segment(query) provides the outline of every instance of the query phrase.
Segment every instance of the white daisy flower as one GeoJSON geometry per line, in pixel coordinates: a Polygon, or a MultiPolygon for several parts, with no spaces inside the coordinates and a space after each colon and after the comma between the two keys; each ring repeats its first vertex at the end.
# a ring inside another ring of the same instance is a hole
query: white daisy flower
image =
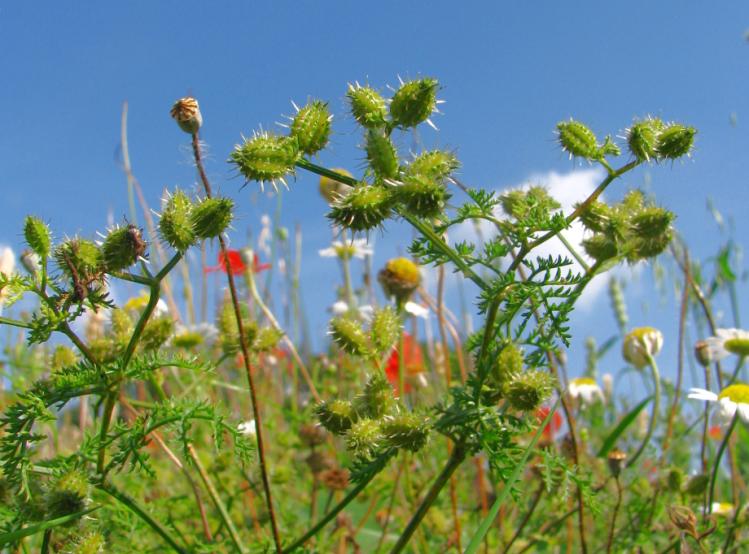
{"type": "Polygon", "coordinates": [[[622,354],[625,360],[640,370],[649,364],[649,358],[654,357],[659,353],[663,345],[663,335],[659,330],[652,327],[638,327],[629,332],[625,337],[623,343],[622,354]]]}
{"type": "Polygon", "coordinates": [[[710,510],[710,514],[721,516],[730,517],[734,514],[734,505],[729,502],[712,502],[710,510]]]}
{"type": "Polygon", "coordinates": [[[404,307],[404,310],[411,315],[415,316],[420,318],[427,319],[429,315],[429,309],[417,303],[411,301],[407,301],[404,307]]]}
{"type": "Polygon", "coordinates": [[[716,336],[705,339],[707,353],[707,357],[713,361],[719,360],[731,354],[735,354],[743,357],[749,355],[749,331],[735,328],[729,328],[725,329],[716,329],[716,336]]]}
{"type": "Polygon", "coordinates": [[[184,348],[188,349],[204,345],[212,344],[218,337],[219,332],[217,328],[214,324],[207,322],[190,325],[177,324],[173,335],[170,342],[172,346],[184,348]]]}
{"type": "Polygon", "coordinates": [[[738,410],[739,417],[745,422],[749,423],[749,385],[739,383],[730,385],[725,388],[718,394],[699,388],[691,388],[688,394],[688,398],[710,402],[719,402],[719,407],[717,417],[724,423],[730,422],[738,410]]]}
{"type": "Polygon", "coordinates": [[[250,420],[243,422],[238,425],[237,430],[241,433],[248,436],[255,436],[256,432],[256,425],[255,420],[250,420]]]}
{"type": "Polygon", "coordinates": [[[373,249],[369,244],[367,239],[362,238],[358,239],[353,239],[349,242],[335,241],[327,248],[319,250],[320,257],[336,257],[343,260],[347,260],[353,258],[363,259],[368,255],[373,255],[373,249]]]}
{"type": "Polygon", "coordinates": [[[568,387],[568,394],[574,399],[580,399],[582,403],[587,405],[592,404],[597,400],[604,401],[604,396],[601,389],[594,379],[587,377],[578,377],[571,380],[568,387]]]}

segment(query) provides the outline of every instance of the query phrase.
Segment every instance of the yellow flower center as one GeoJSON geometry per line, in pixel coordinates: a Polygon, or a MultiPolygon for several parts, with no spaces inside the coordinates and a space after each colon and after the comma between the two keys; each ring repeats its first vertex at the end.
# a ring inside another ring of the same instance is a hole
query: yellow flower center
{"type": "Polygon", "coordinates": [[[635,337],[640,340],[644,338],[649,335],[656,335],[660,332],[656,328],[647,326],[635,328],[629,333],[630,336],[635,337]]]}
{"type": "Polygon", "coordinates": [[[340,259],[345,260],[351,259],[354,255],[355,251],[355,248],[353,244],[342,244],[334,246],[334,251],[335,249],[336,254],[340,259]]]}
{"type": "Polygon", "coordinates": [[[420,275],[418,266],[409,259],[400,257],[389,260],[386,265],[386,270],[397,280],[416,286],[420,283],[420,275]]]}
{"type": "Polygon", "coordinates": [[[572,379],[571,384],[578,386],[591,386],[596,387],[598,386],[594,378],[587,377],[580,377],[572,379]]]}
{"type": "Polygon", "coordinates": [[[741,338],[730,338],[725,341],[723,345],[725,349],[734,354],[741,356],[749,356],[749,339],[741,338]]]}
{"type": "Polygon", "coordinates": [[[749,404],[749,385],[743,384],[733,384],[723,389],[718,396],[719,399],[726,398],[736,403],[749,404]]]}

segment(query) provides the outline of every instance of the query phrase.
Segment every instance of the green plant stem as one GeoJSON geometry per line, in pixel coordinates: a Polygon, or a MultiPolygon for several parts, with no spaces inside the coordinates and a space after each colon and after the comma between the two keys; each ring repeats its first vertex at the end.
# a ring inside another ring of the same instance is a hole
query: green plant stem
{"type": "Polygon", "coordinates": [[[106,454],[106,442],[108,430],[110,425],[115,405],[117,399],[118,391],[115,390],[108,393],[105,400],[99,436],[100,447],[99,448],[97,458],[97,472],[104,475],[106,454]]]}
{"type": "Polygon", "coordinates": [[[32,329],[31,325],[25,322],[5,317],[0,316],[0,324],[26,329],[32,329]]]}
{"type": "Polygon", "coordinates": [[[582,256],[581,256],[570,242],[566,238],[561,231],[557,234],[557,238],[561,241],[568,251],[575,259],[586,272],[589,271],[589,266],[582,256]]]}
{"type": "Polygon", "coordinates": [[[48,554],[49,552],[50,540],[51,542],[52,529],[48,529],[44,531],[42,544],[40,549],[41,554],[48,554]]]}
{"type": "Polygon", "coordinates": [[[188,453],[200,476],[219,513],[222,520],[226,526],[232,541],[239,552],[243,554],[246,550],[226,508],[223,503],[214,485],[201,462],[192,444],[188,444],[188,453]]]}
{"type": "Polygon", "coordinates": [[[429,509],[436,499],[441,491],[448,482],[454,471],[458,468],[465,458],[467,453],[464,445],[460,444],[456,444],[451,455],[443,469],[434,482],[394,546],[389,554],[397,554],[403,551],[429,509]]]}
{"type": "Polygon", "coordinates": [[[187,550],[183,548],[176,542],[167,529],[154,519],[131,497],[116,488],[112,485],[107,483],[102,483],[97,487],[118,501],[140,518],[147,524],[176,552],[183,554],[187,554],[187,550]]]}
{"type": "Polygon", "coordinates": [[[661,390],[660,374],[656,363],[652,355],[647,354],[648,361],[651,371],[654,384],[653,409],[646,434],[634,455],[627,462],[626,467],[631,467],[638,459],[644,451],[652,436],[656,426],[659,413],[661,390]]]}
{"type": "Polygon", "coordinates": [[[354,488],[335,506],[328,512],[313,526],[298,539],[282,550],[282,554],[288,554],[299,548],[322,529],[331,521],[352,501],[363,491],[376,474],[374,473],[365,480],[361,482],[354,488]]]}
{"type": "MultiPolygon", "coordinates": [[[[250,363],[250,356],[236,287],[225,240],[223,235],[219,235],[218,239],[225,266],[232,304],[239,337],[239,342],[243,357],[243,361],[251,399],[252,408],[256,429],[255,435],[257,446],[259,467],[263,484],[265,498],[275,546],[277,553],[282,553],[282,544],[273,502],[264,447],[264,438],[262,418],[258,401],[258,397],[250,363]]],[[[205,172],[198,133],[194,132],[192,136],[192,146],[194,157],[198,171],[207,198],[212,198],[212,188],[205,172]]]]}
{"type": "Polygon", "coordinates": [[[617,498],[611,518],[611,520],[608,538],[606,552],[610,553],[612,550],[615,532],[617,515],[622,501],[622,488],[620,480],[618,474],[615,478],[615,481],[617,489],[617,498]]]}
{"type": "MultiPolygon", "coordinates": [[[[729,443],[730,438],[739,418],[739,410],[737,408],[729,427],[718,449],[711,474],[706,514],[712,510],[712,506],[714,499],[714,492],[721,461],[724,452],[729,443]]],[[[740,509],[740,506],[735,506],[735,509],[740,509]]]]}

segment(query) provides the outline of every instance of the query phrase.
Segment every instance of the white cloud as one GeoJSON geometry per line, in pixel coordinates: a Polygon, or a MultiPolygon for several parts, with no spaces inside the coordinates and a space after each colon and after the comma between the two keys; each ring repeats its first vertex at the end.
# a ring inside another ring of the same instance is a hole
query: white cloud
{"type": "MultiPolygon", "coordinates": [[[[498,192],[505,192],[517,188],[526,189],[532,186],[544,186],[551,196],[561,204],[561,209],[567,214],[573,210],[575,204],[581,202],[593,192],[606,174],[599,168],[587,168],[585,169],[576,169],[567,173],[559,173],[555,171],[533,174],[521,184],[499,189],[498,192]]],[[[613,274],[620,275],[628,280],[638,274],[641,266],[638,265],[630,268],[621,266],[611,271],[596,277],[587,286],[576,307],[587,310],[595,306],[601,294],[605,293],[609,277],[613,274]]],[[[588,262],[592,263],[582,249],[581,244],[587,233],[580,221],[576,221],[562,234],[588,262]]],[[[534,255],[544,257],[549,255],[571,257],[568,251],[559,239],[555,238],[548,241],[533,251],[534,255]]],[[[466,222],[454,228],[451,234],[451,242],[466,240],[476,240],[476,226],[474,222],[466,222]]],[[[481,222],[480,227],[485,240],[491,238],[495,233],[493,226],[487,222],[481,222]]],[[[582,271],[582,267],[575,261],[572,267],[573,271],[582,271]]],[[[506,217],[499,208],[497,214],[498,219],[506,217]]]]}

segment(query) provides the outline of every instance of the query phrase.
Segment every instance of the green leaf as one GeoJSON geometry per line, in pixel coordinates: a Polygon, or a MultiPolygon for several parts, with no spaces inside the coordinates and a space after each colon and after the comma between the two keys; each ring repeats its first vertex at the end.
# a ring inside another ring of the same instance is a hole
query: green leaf
{"type": "Polygon", "coordinates": [[[626,415],[622,419],[608,436],[605,440],[601,448],[597,454],[598,457],[605,457],[614,446],[616,442],[626,429],[634,422],[638,415],[653,398],[654,396],[650,395],[642,401],[626,415]]]}
{"type": "Polygon", "coordinates": [[[6,533],[0,535],[0,545],[9,544],[25,537],[33,535],[47,530],[76,520],[87,514],[100,508],[98,506],[71,514],[25,527],[21,529],[12,532],[6,533]]]}

